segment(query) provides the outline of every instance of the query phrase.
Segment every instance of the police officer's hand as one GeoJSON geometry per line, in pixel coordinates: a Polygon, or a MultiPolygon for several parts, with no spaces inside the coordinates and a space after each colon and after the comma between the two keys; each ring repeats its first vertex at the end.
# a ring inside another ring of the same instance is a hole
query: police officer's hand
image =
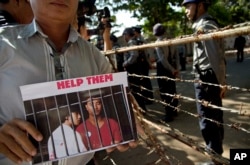
{"type": "Polygon", "coordinates": [[[29,139],[27,135],[28,134],[32,136],[35,140],[40,141],[44,138],[43,137],[41,133],[30,123],[26,121],[19,119],[14,119],[6,123],[0,127],[0,153],[4,155],[11,160],[16,163],[20,163],[24,161],[31,161],[32,157],[33,156],[37,154],[36,148],[34,146],[29,139]]]}
{"type": "Polygon", "coordinates": [[[176,79],[177,78],[179,77],[179,70],[174,70],[172,73],[176,79]]]}
{"type": "Polygon", "coordinates": [[[226,87],[222,87],[220,91],[220,97],[223,98],[225,97],[225,92],[226,94],[227,88],[226,87]]]}

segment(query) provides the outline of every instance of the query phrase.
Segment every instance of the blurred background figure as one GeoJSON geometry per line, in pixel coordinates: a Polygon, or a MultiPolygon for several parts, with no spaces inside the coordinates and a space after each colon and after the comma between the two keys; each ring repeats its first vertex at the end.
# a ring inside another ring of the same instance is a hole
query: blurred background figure
{"type": "Polygon", "coordinates": [[[186,50],[185,45],[179,45],[178,44],[177,49],[179,56],[181,69],[179,70],[184,71],[186,70],[186,50]]]}
{"type": "MultiPolygon", "coordinates": [[[[141,64],[137,67],[140,69],[140,75],[147,76],[149,76],[149,72],[150,68],[152,68],[149,56],[151,56],[150,55],[147,49],[139,50],[138,49],[139,55],[138,60],[140,61],[139,64],[141,64]]],[[[143,29],[139,26],[136,26],[132,27],[134,31],[135,38],[137,45],[141,45],[146,43],[144,38],[141,33],[141,29],[143,29]]],[[[151,92],[146,90],[142,90],[142,95],[145,96],[144,100],[145,104],[152,104],[152,101],[147,99],[146,98],[154,99],[153,92],[151,92]]],[[[143,87],[147,89],[152,91],[153,90],[151,82],[152,81],[148,78],[141,78],[142,83],[141,84],[143,87]]]]}
{"type": "Polygon", "coordinates": [[[240,35],[241,36],[236,37],[235,40],[234,47],[237,51],[237,62],[243,62],[244,58],[244,49],[246,42],[246,41],[245,37],[244,37],[240,35]]]}
{"type": "MultiPolygon", "coordinates": [[[[135,74],[139,75],[141,74],[139,65],[140,60],[138,60],[139,56],[139,52],[136,50],[132,50],[124,53],[124,61],[123,66],[128,73],[131,74],[135,74]]],[[[142,92],[139,86],[143,84],[142,83],[141,78],[137,77],[130,76],[129,75],[128,80],[130,84],[130,88],[132,91],[134,96],[140,107],[144,110],[146,110],[145,102],[143,97],[138,95],[138,94],[142,95],[142,92]]],[[[134,32],[133,28],[125,28],[123,32],[123,37],[127,44],[127,46],[133,46],[137,45],[137,43],[134,32]]]]}
{"type": "MultiPolygon", "coordinates": [[[[124,71],[123,63],[124,61],[124,53],[116,53],[115,55],[114,53],[115,61],[115,65],[118,72],[120,72],[124,71]]],[[[113,34],[110,35],[110,40],[112,45],[112,49],[115,50],[121,47],[119,43],[118,42],[118,38],[113,34]]]]}
{"type": "Polygon", "coordinates": [[[141,28],[142,30],[141,26],[134,26],[131,28],[133,28],[135,36],[135,38],[143,43],[145,42],[145,40],[141,33],[141,28]]]}
{"type": "MultiPolygon", "coordinates": [[[[157,56],[157,76],[165,76],[169,78],[174,79],[179,75],[179,69],[178,71],[179,62],[178,57],[179,57],[175,52],[177,51],[174,51],[175,47],[167,46],[163,47],[157,47],[155,48],[157,56]]],[[[173,99],[173,97],[165,95],[163,95],[163,93],[172,94],[172,95],[177,93],[176,89],[176,85],[175,81],[170,80],[166,79],[157,79],[158,84],[161,98],[165,103],[170,104],[170,106],[165,106],[165,113],[164,122],[168,122],[172,121],[177,114],[177,111],[172,107],[177,107],[178,103],[178,99],[173,99]]],[[[158,42],[164,40],[165,29],[162,24],[158,23],[153,26],[153,33],[157,38],[156,42],[158,42]]]]}

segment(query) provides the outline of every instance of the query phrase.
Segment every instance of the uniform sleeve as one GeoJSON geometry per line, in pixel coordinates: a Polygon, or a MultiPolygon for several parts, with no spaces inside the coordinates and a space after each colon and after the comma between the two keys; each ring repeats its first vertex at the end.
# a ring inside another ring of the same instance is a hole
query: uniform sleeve
{"type": "Polygon", "coordinates": [[[166,69],[172,72],[174,71],[174,68],[172,67],[168,61],[168,58],[169,52],[167,48],[168,47],[157,47],[156,50],[157,56],[159,60],[164,67],[166,69]]]}
{"type": "Polygon", "coordinates": [[[136,51],[129,51],[130,56],[129,57],[124,63],[123,66],[125,67],[129,65],[131,65],[135,63],[136,63],[136,61],[138,57],[138,52],[136,51]]]}
{"type": "MultiPolygon", "coordinates": [[[[205,40],[200,42],[204,45],[204,50],[209,60],[213,70],[215,72],[217,79],[220,84],[225,84],[226,80],[226,71],[225,60],[225,56],[224,43],[222,39],[209,39],[211,40],[205,40]]],[[[218,25],[212,20],[207,20],[209,21],[205,23],[204,29],[206,30],[217,29],[218,27],[218,25]]]]}
{"type": "MultiPolygon", "coordinates": [[[[128,52],[129,54],[129,55],[128,59],[125,60],[123,64],[124,68],[125,67],[129,65],[131,65],[135,63],[136,63],[137,60],[139,55],[138,51],[134,50],[128,52]]],[[[136,45],[134,42],[129,42],[129,46],[132,46],[136,45]]]]}
{"type": "Polygon", "coordinates": [[[180,70],[180,60],[177,48],[176,46],[170,46],[171,50],[171,52],[174,54],[172,55],[175,60],[174,61],[175,68],[172,69],[175,69],[180,70]]]}

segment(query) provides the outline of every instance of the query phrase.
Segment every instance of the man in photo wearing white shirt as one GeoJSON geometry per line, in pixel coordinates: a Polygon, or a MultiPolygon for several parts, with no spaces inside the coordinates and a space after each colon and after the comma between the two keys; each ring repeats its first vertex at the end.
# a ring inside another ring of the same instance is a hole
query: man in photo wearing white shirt
{"type": "MultiPolygon", "coordinates": [[[[61,117],[62,123],[53,131],[52,136],[49,137],[48,141],[48,145],[49,159],[51,160],[64,157],[69,156],[87,151],[87,150],[82,141],[81,137],[79,133],[75,131],[75,127],[79,125],[81,121],[81,117],[80,112],[78,109],[74,108],[70,108],[70,113],[68,108],[65,108],[60,110],[61,117]]],[[[94,153],[89,153],[83,156],[86,158],[82,160],[84,160],[83,164],[85,164],[93,157],[94,153]]]]}

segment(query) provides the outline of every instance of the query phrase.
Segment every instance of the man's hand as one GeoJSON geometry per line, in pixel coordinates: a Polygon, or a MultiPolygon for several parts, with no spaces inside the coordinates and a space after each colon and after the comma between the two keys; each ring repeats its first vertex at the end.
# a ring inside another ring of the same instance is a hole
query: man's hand
{"type": "Polygon", "coordinates": [[[30,161],[32,160],[32,156],[36,155],[37,153],[36,149],[29,139],[27,135],[28,134],[32,136],[35,140],[40,141],[44,138],[43,137],[41,133],[30,123],[26,121],[19,119],[14,119],[0,127],[0,152],[8,158],[16,163],[20,163],[24,161],[30,161]]]}
{"type": "MultiPolygon", "coordinates": [[[[132,141],[127,144],[120,144],[115,147],[113,147],[106,149],[107,154],[108,153],[111,153],[112,152],[116,149],[121,152],[125,152],[126,151],[130,148],[134,148],[137,147],[138,143],[137,141],[132,141]]],[[[117,143],[119,143],[118,141],[117,143]]]]}
{"type": "Polygon", "coordinates": [[[110,36],[111,28],[112,27],[108,26],[107,27],[108,21],[106,18],[102,18],[102,20],[101,20],[104,26],[103,36],[104,44],[104,51],[111,50],[112,48],[112,44],[110,40],[110,36]]]}

